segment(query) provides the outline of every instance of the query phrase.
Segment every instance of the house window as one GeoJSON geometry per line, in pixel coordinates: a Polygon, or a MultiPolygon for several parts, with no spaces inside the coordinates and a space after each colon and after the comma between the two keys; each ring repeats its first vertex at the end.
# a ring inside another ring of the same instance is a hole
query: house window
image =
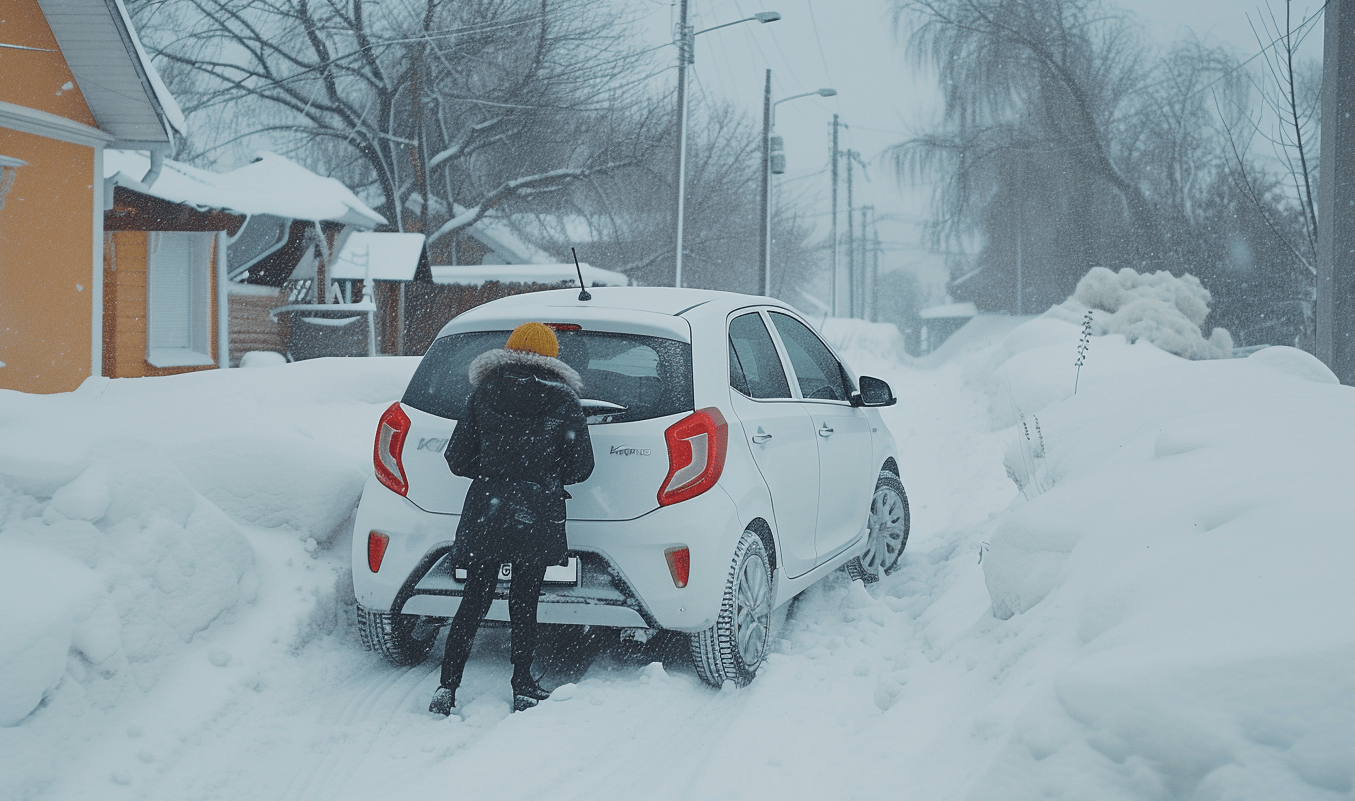
{"type": "Polygon", "coordinates": [[[201,366],[214,364],[210,354],[211,304],[210,290],[212,234],[177,232],[153,232],[149,234],[148,273],[148,362],[157,367],[201,366]]]}

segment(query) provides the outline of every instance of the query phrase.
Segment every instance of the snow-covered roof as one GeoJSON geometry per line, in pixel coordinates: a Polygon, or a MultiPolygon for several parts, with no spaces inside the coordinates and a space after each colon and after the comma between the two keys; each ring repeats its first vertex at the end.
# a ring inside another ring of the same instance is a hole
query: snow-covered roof
{"type": "Polygon", "coordinates": [[[387,223],[385,218],[360,201],[354,193],[336,179],[320,176],[282,156],[266,152],[259,153],[256,161],[225,173],[211,172],[166,159],[160,174],[150,187],[140,183],[150,168],[149,155],[139,151],[107,150],[104,159],[104,176],[115,184],[151,196],[204,209],[219,209],[242,214],[268,214],[291,219],[338,222],[368,229],[387,223]]]}
{"type": "MultiPolygon", "coordinates": [[[[441,284],[479,285],[495,281],[506,283],[554,284],[568,281],[576,283],[578,279],[574,263],[564,264],[489,265],[455,266],[435,266],[431,268],[434,282],[441,284]]],[[[587,286],[626,286],[630,282],[624,274],[593,267],[582,262],[579,266],[587,286]]]]}
{"type": "Polygon", "coordinates": [[[186,127],[182,111],[154,68],[136,34],[122,0],[38,0],[39,5],[99,129],[115,137],[119,143],[161,147],[171,143],[171,131],[184,132],[186,127]]]}
{"type": "MultiPolygon", "coordinates": [[[[485,257],[492,260],[484,263],[515,264],[549,264],[554,261],[554,257],[527,242],[513,230],[507,222],[501,219],[486,216],[461,233],[477,240],[490,249],[494,255],[485,257]]],[[[467,209],[458,205],[454,205],[454,214],[459,215],[469,213],[467,209]]]]}
{"type": "Polygon", "coordinates": [[[927,308],[920,311],[918,316],[922,319],[963,318],[971,318],[977,315],[978,311],[975,304],[970,302],[955,303],[927,308]]]}
{"type": "Polygon", "coordinates": [[[357,232],[347,237],[330,270],[330,276],[335,279],[360,280],[410,281],[414,278],[425,243],[425,236],[421,233],[391,233],[357,232]]]}

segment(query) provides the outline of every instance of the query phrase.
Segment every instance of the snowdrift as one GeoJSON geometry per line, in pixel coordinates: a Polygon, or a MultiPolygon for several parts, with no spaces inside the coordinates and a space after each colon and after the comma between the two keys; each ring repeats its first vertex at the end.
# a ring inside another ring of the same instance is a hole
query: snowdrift
{"type": "Polygon", "coordinates": [[[382,409],[401,394],[416,359],[353,360],[339,369],[328,360],[260,369],[203,372],[166,378],[116,380],[90,379],[75,393],[42,397],[0,390],[0,726],[18,725],[47,697],[107,707],[154,686],[177,657],[177,649],[256,594],[255,552],[240,526],[263,527],[317,546],[344,530],[370,468],[370,434],[382,409]]]}
{"type": "Polygon", "coordinates": [[[1348,578],[1355,561],[1355,495],[1349,492],[1351,454],[1355,452],[1355,395],[1311,355],[1289,348],[1268,348],[1238,361],[1190,362],[1117,335],[1094,337],[1077,396],[1072,395],[1078,326],[1046,317],[1016,329],[1003,345],[969,366],[972,384],[989,398],[994,422],[1012,432],[1004,466],[1023,494],[992,524],[982,567],[995,619],[994,646],[1013,655],[996,680],[1011,682],[1016,665],[1035,666],[1040,676],[1023,696],[1005,745],[970,793],[970,798],[1350,798],[1355,774],[1355,676],[1348,668],[1355,655],[1355,586],[1348,578]]]}

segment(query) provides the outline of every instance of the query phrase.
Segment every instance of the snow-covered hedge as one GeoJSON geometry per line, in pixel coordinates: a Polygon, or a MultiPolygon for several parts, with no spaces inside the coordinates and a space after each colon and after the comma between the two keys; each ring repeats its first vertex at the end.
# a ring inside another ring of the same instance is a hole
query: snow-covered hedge
{"type": "Polygon", "coordinates": [[[1121,334],[1130,342],[1145,340],[1170,353],[1190,359],[1230,358],[1233,346],[1230,334],[1223,328],[1214,328],[1207,340],[1201,333],[1209,312],[1210,294],[1193,275],[1176,276],[1164,271],[1148,274],[1125,268],[1116,273],[1105,267],[1096,267],[1080,280],[1072,297],[1063,303],[1050,309],[1045,316],[1080,325],[1087,311],[1092,309],[1092,335],[1121,334]]]}

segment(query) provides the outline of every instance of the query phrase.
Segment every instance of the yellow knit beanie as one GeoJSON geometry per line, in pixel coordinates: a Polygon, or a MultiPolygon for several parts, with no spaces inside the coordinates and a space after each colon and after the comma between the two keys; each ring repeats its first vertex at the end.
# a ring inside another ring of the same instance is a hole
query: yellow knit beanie
{"type": "Polygon", "coordinates": [[[559,350],[558,341],[553,331],[545,325],[539,322],[528,322],[517,327],[511,334],[505,346],[508,350],[526,351],[554,358],[558,356],[559,350]]]}

